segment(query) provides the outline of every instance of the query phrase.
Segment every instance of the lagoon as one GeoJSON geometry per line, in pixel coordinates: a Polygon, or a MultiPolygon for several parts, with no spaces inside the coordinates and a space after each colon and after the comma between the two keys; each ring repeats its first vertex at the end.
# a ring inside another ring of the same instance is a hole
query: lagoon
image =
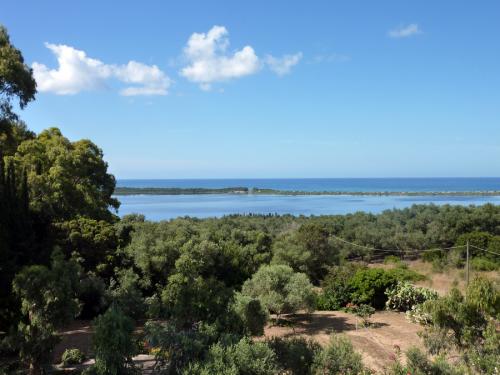
{"type": "Polygon", "coordinates": [[[431,204],[442,205],[446,204],[459,205],[480,205],[488,203],[500,204],[500,196],[385,196],[321,195],[296,196],[288,195],[258,195],[210,194],[208,195],[143,195],[117,196],[121,203],[118,215],[122,216],[133,213],[143,214],[148,220],[165,220],[183,216],[189,216],[201,218],[212,217],[220,217],[233,214],[268,214],[319,215],[345,214],[360,211],[378,213],[388,209],[409,207],[414,204],[431,204]]]}

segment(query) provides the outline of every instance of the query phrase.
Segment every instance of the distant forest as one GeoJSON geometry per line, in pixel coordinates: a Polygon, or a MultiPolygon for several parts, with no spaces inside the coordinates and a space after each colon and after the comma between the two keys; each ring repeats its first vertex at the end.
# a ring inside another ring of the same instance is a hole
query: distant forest
{"type": "Polygon", "coordinates": [[[312,195],[344,195],[367,196],[500,196],[500,191],[438,191],[434,192],[424,191],[399,192],[387,191],[306,191],[286,190],[240,187],[212,188],[199,188],[195,187],[191,188],[159,187],[116,187],[113,195],[186,195],[209,194],[250,194],[273,195],[289,195],[293,196],[312,195]]]}

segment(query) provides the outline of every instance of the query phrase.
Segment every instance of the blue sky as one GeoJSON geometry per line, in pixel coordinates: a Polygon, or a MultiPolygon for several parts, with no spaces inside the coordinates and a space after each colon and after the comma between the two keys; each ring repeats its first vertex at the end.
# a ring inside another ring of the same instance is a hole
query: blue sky
{"type": "Polygon", "coordinates": [[[71,139],[90,138],[103,149],[111,171],[119,178],[321,177],[500,176],[500,3],[496,1],[294,1],[171,1],[83,1],[6,1],[2,2],[0,21],[8,28],[13,43],[22,50],[27,63],[34,66],[39,87],[38,99],[22,112],[22,117],[35,132],[51,126],[58,126],[71,139]]]}

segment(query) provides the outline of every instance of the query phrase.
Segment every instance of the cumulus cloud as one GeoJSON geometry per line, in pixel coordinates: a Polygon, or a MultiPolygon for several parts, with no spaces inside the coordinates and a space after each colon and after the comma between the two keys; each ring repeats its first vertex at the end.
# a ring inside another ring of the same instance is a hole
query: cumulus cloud
{"type": "Polygon", "coordinates": [[[258,57],[254,49],[249,45],[245,46],[241,49],[229,52],[228,50],[229,46],[228,31],[224,26],[214,26],[206,33],[193,33],[190,37],[184,50],[184,57],[188,64],[180,70],[180,75],[192,82],[199,83],[201,90],[210,90],[214,82],[221,82],[246,76],[257,73],[262,67],[267,66],[274,72],[281,76],[289,73],[292,67],[296,65],[302,57],[302,53],[277,57],[269,55],[263,59],[258,57]]]}
{"type": "Polygon", "coordinates": [[[181,75],[193,82],[199,83],[202,89],[209,90],[212,83],[222,81],[238,78],[256,73],[260,69],[261,65],[260,61],[253,48],[248,45],[232,53],[227,53],[227,49],[229,45],[228,32],[226,28],[222,26],[214,26],[206,33],[193,33],[189,39],[187,45],[184,49],[184,55],[189,64],[180,71],[181,75]]]}
{"type": "Polygon", "coordinates": [[[301,52],[295,54],[291,55],[284,55],[283,57],[279,58],[269,55],[266,57],[265,61],[269,68],[279,76],[287,75],[291,70],[293,66],[297,65],[303,56],[301,52]]]}
{"type": "Polygon", "coordinates": [[[147,65],[133,60],[124,65],[114,65],[106,64],[99,60],[88,57],[85,52],[66,45],[61,45],[46,43],[46,47],[56,56],[58,64],[57,69],[51,69],[45,65],[37,62],[32,63],[34,76],[37,82],[38,91],[50,92],[60,95],[72,95],[84,91],[101,89],[107,87],[107,81],[113,78],[129,85],[120,91],[121,95],[129,96],[140,95],[166,95],[171,84],[171,79],[155,65],[147,65]]]}
{"type": "Polygon", "coordinates": [[[404,38],[420,34],[422,33],[417,23],[413,23],[406,26],[401,26],[395,29],[389,31],[388,34],[391,38],[404,38]]]}

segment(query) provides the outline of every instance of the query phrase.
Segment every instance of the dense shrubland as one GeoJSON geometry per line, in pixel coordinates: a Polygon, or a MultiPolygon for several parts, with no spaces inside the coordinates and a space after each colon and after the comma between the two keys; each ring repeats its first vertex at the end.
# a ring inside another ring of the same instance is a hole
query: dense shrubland
{"type": "MultiPolygon", "coordinates": [[[[492,373],[498,357],[498,287],[486,281],[473,281],[465,298],[457,290],[442,299],[402,283],[422,277],[396,259],[417,257],[416,249],[470,244],[496,252],[500,251],[500,206],[469,207],[428,205],[388,211],[377,215],[365,213],[317,217],[261,215],[231,216],[218,219],[181,218],[162,222],[147,222],[141,214],[118,218],[114,213],[119,204],[112,194],[116,183],[109,173],[101,150],[89,140],[69,141],[55,127],[34,135],[13,113],[12,102],[17,100],[21,108],[34,99],[36,88],[30,69],[24,63],[21,53],[11,45],[7,32],[1,28],[0,39],[0,373],[45,373],[50,367],[58,329],[73,319],[94,319],[94,345],[92,355],[97,361],[86,373],[117,374],[134,372],[131,356],[148,350],[157,357],[159,369],[172,374],[185,373],[274,374],[282,370],[297,374],[364,373],[360,357],[345,338],[335,336],[325,349],[302,339],[251,340],[251,336],[261,335],[271,313],[279,316],[300,310],[339,309],[349,304],[370,313],[372,308],[417,309],[429,319],[424,338],[431,354],[460,350],[462,365],[483,373],[492,373]],[[392,269],[368,268],[365,262],[382,258],[378,252],[339,241],[331,235],[371,248],[396,249],[390,261],[397,262],[392,269]],[[147,319],[141,345],[134,332],[134,320],[147,319]]],[[[437,267],[463,267],[464,251],[460,250],[425,252],[425,258],[437,267]]],[[[430,373],[425,369],[445,368],[442,362],[431,362],[424,353],[412,352],[407,367],[416,373],[430,373]]],[[[473,248],[472,266],[479,269],[498,269],[498,258],[473,248]]],[[[82,354],[71,350],[64,357],[67,363],[82,361],[82,354]]],[[[400,363],[394,371],[406,371],[400,363]]]]}

